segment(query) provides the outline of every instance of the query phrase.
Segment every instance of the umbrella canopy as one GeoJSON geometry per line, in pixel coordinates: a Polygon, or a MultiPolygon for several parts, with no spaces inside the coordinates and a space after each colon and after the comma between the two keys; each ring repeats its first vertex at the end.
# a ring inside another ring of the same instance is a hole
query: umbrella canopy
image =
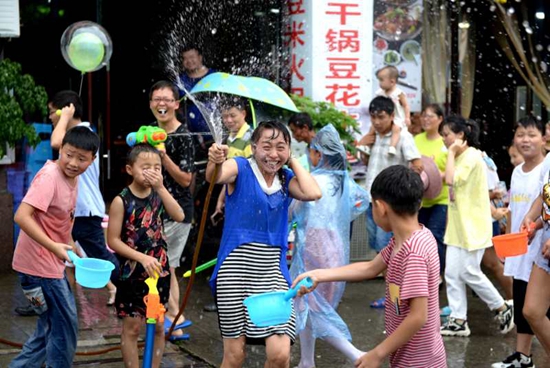
{"type": "Polygon", "coordinates": [[[232,94],[259,101],[294,112],[299,112],[295,105],[286,92],[274,83],[266,79],[257,77],[247,77],[218,72],[206,76],[197,83],[190,92],[192,94],[203,92],[215,92],[232,94]]]}

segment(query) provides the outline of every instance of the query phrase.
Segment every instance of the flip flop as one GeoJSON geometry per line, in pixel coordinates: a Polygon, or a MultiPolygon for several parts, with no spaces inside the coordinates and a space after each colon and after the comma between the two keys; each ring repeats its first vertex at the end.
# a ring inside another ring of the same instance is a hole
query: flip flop
{"type": "Polygon", "coordinates": [[[372,302],[370,305],[371,308],[381,309],[385,307],[385,297],[382,297],[372,302]]]}
{"type": "Polygon", "coordinates": [[[186,333],[185,333],[181,335],[171,335],[168,340],[171,342],[182,341],[190,340],[190,334],[186,333]]]}
{"type": "MultiPolygon", "coordinates": [[[[186,328],[192,325],[192,321],[188,320],[186,320],[180,324],[177,324],[174,328],[174,330],[178,330],[181,329],[186,328]]],[[[168,318],[166,316],[164,319],[164,324],[165,334],[167,334],[173,322],[168,318]]]]}

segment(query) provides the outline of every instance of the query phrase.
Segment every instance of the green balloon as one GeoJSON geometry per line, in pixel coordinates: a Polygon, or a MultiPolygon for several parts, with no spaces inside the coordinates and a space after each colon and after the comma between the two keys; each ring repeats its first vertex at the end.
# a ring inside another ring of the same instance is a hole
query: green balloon
{"type": "Polygon", "coordinates": [[[68,47],[68,55],[71,62],[76,69],[84,73],[95,70],[101,63],[105,55],[105,48],[103,43],[99,37],[92,33],[80,33],[73,37],[68,47]]]}

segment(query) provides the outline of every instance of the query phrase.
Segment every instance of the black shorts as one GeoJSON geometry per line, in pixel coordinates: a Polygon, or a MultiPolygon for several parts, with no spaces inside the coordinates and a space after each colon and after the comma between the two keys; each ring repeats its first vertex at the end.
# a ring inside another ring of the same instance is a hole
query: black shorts
{"type": "MultiPolygon", "coordinates": [[[[115,302],[116,311],[119,318],[130,317],[146,317],[146,306],[143,298],[150,292],[145,280],[139,279],[141,280],[129,278],[131,279],[119,280],[115,283],[117,288],[115,302]]],[[[170,291],[170,279],[171,275],[159,278],[157,284],[157,288],[159,292],[160,302],[164,305],[168,302],[170,291]]]]}

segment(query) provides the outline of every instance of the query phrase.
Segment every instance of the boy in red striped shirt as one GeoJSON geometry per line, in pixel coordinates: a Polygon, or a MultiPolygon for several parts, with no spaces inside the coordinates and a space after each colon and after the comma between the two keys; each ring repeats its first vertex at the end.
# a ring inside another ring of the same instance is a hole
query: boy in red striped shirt
{"type": "Polygon", "coordinates": [[[442,368],[447,367],[445,350],[440,333],[439,302],[439,260],[436,240],[428,229],[419,223],[417,217],[424,190],[422,180],[417,173],[401,165],[395,165],[385,169],[377,176],[372,185],[371,192],[374,220],[379,227],[394,234],[389,243],[372,261],[358,262],[337,268],[312,270],[299,276],[294,280],[293,286],[306,276],[311,277],[314,283],[311,289],[302,288],[300,295],[313,291],[319,282],[342,281],[358,281],[374,278],[387,268],[385,300],[385,326],[387,333],[387,338],[355,362],[355,367],[379,367],[388,356],[392,367],[421,367],[442,368]]]}

